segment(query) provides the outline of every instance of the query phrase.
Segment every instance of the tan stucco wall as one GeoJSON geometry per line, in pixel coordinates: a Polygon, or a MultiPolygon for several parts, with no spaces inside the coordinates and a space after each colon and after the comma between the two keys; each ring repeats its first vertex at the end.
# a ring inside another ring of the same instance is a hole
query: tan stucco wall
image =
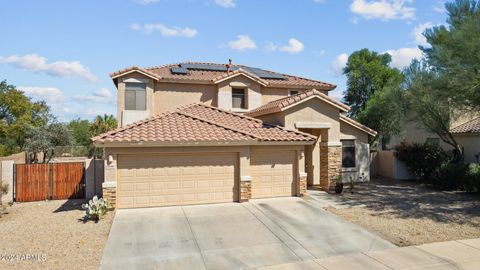
{"type": "Polygon", "coordinates": [[[467,162],[477,162],[475,155],[476,154],[480,153],[480,134],[475,134],[477,135],[463,136],[455,136],[457,143],[461,145],[461,146],[464,150],[464,160],[467,162]]]}
{"type": "Polygon", "coordinates": [[[154,101],[155,107],[154,114],[157,114],[169,111],[173,111],[178,107],[194,103],[205,103],[213,106],[217,106],[217,89],[215,85],[190,84],[168,83],[160,83],[155,83],[154,101]]]}
{"type": "MultiPolygon", "coordinates": [[[[388,149],[392,149],[401,142],[404,141],[410,143],[425,143],[428,138],[440,138],[435,134],[430,132],[423,128],[422,125],[412,121],[408,121],[403,124],[402,134],[392,137],[387,145],[388,149]]],[[[440,139],[440,145],[443,149],[451,151],[452,147],[445,143],[440,139]]]]}
{"type": "Polygon", "coordinates": [[[253,109],[262,105],[261,102],[261,85],[254,81],[249,78],[242,75],[238,75],[230,79],[218,83],[218,107],[222,109],[228,110],[232,110],[232,88],[242,88],[246,89],[246,104],[247,110],[253,109]]]}
{"type": "Polygon", "coordinates": [[[295,129],[295,122],[312,122],[331,123],[331,127],[328,130],[328,138],[322,138],[322,141],[337,142],[340,140],[340,130],[339,109],[332,106],[316,98],[313,98],[302,103],[283,112],[285,116],[285,127],[289,129],[295,129]]]}
{"type": "Polygon", "coordinates": [[[284,126],[285,124],[285,117],[283,113],[284,112],[278,112],[280,113],[269,114],[256,117],[254,118],[257,118],[261,120],[265,123],[272,125],[277,125],[284,126]]]}
{"type": "Polygon", "coordinates": [[[368,134],[361,130],[346,123],[342,121],[340,123],[340,139],[354,139],[359,140],[359,141],[364,143],[368,143],[368,134]]]}

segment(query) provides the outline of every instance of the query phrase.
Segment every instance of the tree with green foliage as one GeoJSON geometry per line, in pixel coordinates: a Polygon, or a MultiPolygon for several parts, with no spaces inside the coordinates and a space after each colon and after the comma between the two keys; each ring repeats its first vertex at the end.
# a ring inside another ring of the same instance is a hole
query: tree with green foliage
{"type": "Polygon", "coordinates": [[[378,91],[382,90],[388,85],[392,86],[399,85],[403,79],[402,73],[397,69],[389,67],[391,61],[391,57],[388,53],[382,54],[365,49],[353,52],[349,57],[343,72],[347,77],[347,89],[344,98],[345,103],[351,107],[350,116],[355,117],[366,108],[368,100],[378,91]]]}
{"type": "Polygon", "coordinates": [[[34,102],[21,91],[17,90],[15,86],[9,85],[5,80],[0,83],[0,156],[9,155],[21,151],[25,144],[25,136],[28,129],[32,127],[39,127],[44,125],[53,118],[50,113],[50,109],[45,102],[34,102]]]}
{"type": "Polygon", "coordinates": [[[39,162],[38,156],[39,152],[43,154],[43,163],[48,163],[54,155],[56,147],[61,146],[67,146],[71,145],[71,136],[70,131],[65,124],[61,123],[54,122],[47,125],[42,126],[38,127],[33,127],[28,130],[26,136],[25,149],[30,159],[30,162],[35,163],[39,162]]]}
{"type": "Polygon", "coordinates": [[[404,71],[406,79],[405,84],[406,90],[406,95],[410,109],[412,113],[412,119],[407,119],[421,123],[427,130],[438,135],[443,142],[453,147],[456,160],[460,157],[461,152],[461,148],[453,135],[450,131],[452,122],[453,122],[458,111],[454,110],[452,104],[451,100],[443,96],[443,91],[446,86],[446,78],[434,70],[430,69],[426,63],[414,60],[410,66],[404,71]]]}
{"type": "Polygon", "coordinates": [[[91,144],[90,139],[90,123],[88,120],[84,119],[77,118],[77,119],[72,120],[68,123],[67,127],[68,127],[71,133],[74,145],[79,146],[83,146],[87,147],[91,144]]]}
{"type": "Polygon", "coordinates": [[[441,91],[439,93],[443,99],[447,99],[458,108],[480,110],[480,52],[479,48],[480,42],[480,1],[470,0],[457,0],[444,4],[448,15],[447,24],[427,29],[424,35],[429,45],[421,48],[424,54],[429,68],[437,73],[443,78],[441,91]]]}
{"type": "Polygon", "coordinates": [[[109,131],[116,128],[117,126],[117,121],[113,115],[109,115],[105,114],[102,116],[98,115],[94,120],[90,127],[90,135],[93,137],[98,135],[109,131]]]}

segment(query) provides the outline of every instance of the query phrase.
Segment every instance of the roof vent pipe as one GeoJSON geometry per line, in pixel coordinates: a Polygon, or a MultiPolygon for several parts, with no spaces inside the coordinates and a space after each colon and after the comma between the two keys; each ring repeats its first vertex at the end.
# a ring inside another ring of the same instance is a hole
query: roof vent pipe
{"type": "Polygon", "coordinates": [[[229,59],[229,63],[227,64],[226,65],[227,72],[228,74],[231,70],[232,64],[232,59],[229,59]]]}

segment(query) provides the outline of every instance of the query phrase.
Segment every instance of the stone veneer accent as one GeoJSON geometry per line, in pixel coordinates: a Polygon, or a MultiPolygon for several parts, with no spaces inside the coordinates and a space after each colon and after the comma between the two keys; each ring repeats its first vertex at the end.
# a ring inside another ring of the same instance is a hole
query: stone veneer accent
{"type": "Polygon", "coordinates": [[[342,150],[341,146],[332,146],[320,145],[320,186],[325,190],[330,192],[334,191],[337,177],[341,175],[341,171],[342,167],[341,168],[342,156],[342,150]]]}
{"type": "Polygon", "coordinates": [[[102,197],[110,203],[113,208],[117,207],[116,206],[116,187],[103,187],[102,189],[102,193],[103,193],[102,197]]]}
{"type": "Polygon", "coordinates": [[[297,182],[297,196],[302,197],[306,195],[307,191],[307,174],[304,173],[303,176],[301,173],[300,175],[297,182]]]}
{"type": "Polygon", "coordinates": [[[245,202],[249,201],[250,198],[251,200],[251,181],[240,181],[240,202],[245,202]]]}

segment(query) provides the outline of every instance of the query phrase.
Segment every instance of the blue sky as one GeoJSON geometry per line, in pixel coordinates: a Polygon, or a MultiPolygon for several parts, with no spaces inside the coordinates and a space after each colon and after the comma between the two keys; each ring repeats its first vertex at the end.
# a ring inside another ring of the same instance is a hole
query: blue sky
{"type": "Polygon", "coordinates": [[[421,32],[427,27],[445,23],[446,16],[443,6],[445,0],[170,0],[39,1],[35,0],[27,1],[2,1],[2,15],[0,19],[0,80],[5,79],[24,91],[34,99],[45,99],[62,122],[78,117],[92,119],[96,114],[116,113],[116,90],[108,74],[119,69],[133,65],[147,67],[185,61],[208,61],[226,63],[230,57],[233,62],[311,78],[337,84],[337,89],[330,94],[340,99],[345,88],[345,77],[339,73],[349,53],[364,48],[392,54],[393,66],[401,68],[409,63],[413,58],[422,56],[417,46],[423,43],[421,32]]]}

